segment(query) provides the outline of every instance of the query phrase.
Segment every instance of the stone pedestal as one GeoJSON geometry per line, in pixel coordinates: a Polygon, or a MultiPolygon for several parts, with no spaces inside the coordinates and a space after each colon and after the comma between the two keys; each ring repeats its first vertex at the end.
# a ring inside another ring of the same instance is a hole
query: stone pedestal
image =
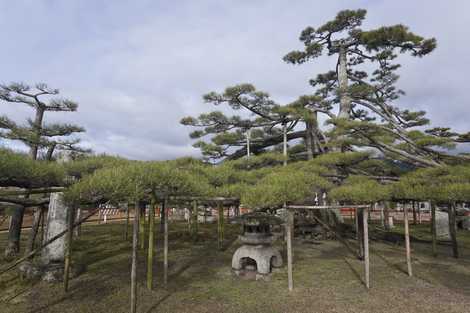
{"type": "MultiPolygon", "coordinates": [[[[47,281],[54,281],[62,279],[65,254],[65,242],[66,234],[48,245],[43,249],[41,257],[43,272],[43,279],[47,281]]],[[[47,241],[67,229],[67,214],[70,208],[66,206],[63,200],[63,193],[52,193],[50,196],[50,200],[47,218],[47,224],[44,241],[47,241]]]]}
{"type": "Polygon", "coordinates": [[[259,245],[244,245],[237,249],[233,256],[232,261],[232,267],[236,272],[242,270],[245,265],[245,259],[250,259],[256,262],[257,273],[265,275],[271,273],[271,267],[281,267],[283,262],[282,257],[279,251],[275,248],[271,246],[259,245]]]}
{"type": "Polygon", "coordinates": [[[448,213],[437,210],[436,211],[436,235],[438,239],[450,239],[449,222],[448,213]]]}

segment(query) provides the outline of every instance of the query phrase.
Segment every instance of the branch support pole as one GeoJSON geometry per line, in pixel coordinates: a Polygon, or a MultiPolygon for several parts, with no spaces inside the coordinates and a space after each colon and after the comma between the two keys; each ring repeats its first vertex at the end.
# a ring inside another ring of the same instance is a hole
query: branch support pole
{"type": "Polygon", "coordinates": [[[411,277],[412,275],[411,253],[410,245],[409,230],[408,210],[408,209],[405,203],[404,208],[404,218],[405,238],[406,257],[407,267],[407,271],[409,276],[411,277]]]}
{"type": "Polygon", "coordinates": [[[288,290],[291,291],[293,290],[293,261],[292,244],[293,234],[294,218],[294,214],[292,210],[287,209],[287,221],[286,225],[287,241],[287,259],[288,281],[288,290]]]}
{"type": "Polygon", "coordinates": [[[140,215],[138,211],[139,207],[139,201],[135,201],[135,215],[133,223],[132,251],[131,278],[131,304],[130,313],[136,313],[137,295],[137,257],[138,243],[140,215]]]}
{"type": "Polygon", "coordinates": [[[66,245],[65,249],[64,268],[64,291],[66,292],[68,291],[69,283],[69,277],[71,261],[72,246],[73,234],[73,225],[75,214],[75,208],[74,206],[70,206],[68,211],[67,220],[67,230],[65,243],[66,245]]]}
{"type": "Polygon", "coordinates": [[[168,282],[168,211],[165,206],[162,206],[163,213],[164,219],[164,285],[166,286],[168,282]]]}
{"type": "Polygon", "coordinates": [[[364,262],[365,280],[366,288],[369,289],[370,287],[370,272],[369,251],[369,246],[368,225],[368,210],[369,209],[365,208],[362,213],[363,223],[363,238],[364,258],[364,262]]]}
{"type": "Polygon", "coordinates": [[[147,270],[147,288],[152,291],[153,285],[153,272],[154,250],[154,246],[155,228],[154,219],[156,202],[154,198],[152,198],[152,199],[149,210],[149,222],[148,220],[149,228],[148,247],[147,270]]]}
{"type": "Polygon", "coordinates": [[[431,209],[431,224],[432,244],[432,252],[434,257],[437,257],[437,241],[436,222],[436,207],[434,202],[430,201],[431,209]]]}

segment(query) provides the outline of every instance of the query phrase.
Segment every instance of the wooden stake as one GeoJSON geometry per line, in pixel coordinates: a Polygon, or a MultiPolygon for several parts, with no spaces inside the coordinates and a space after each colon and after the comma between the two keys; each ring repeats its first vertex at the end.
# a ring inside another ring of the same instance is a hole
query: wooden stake
{"type": "Polygon", "coordinates": [[[363,222],[363,238],[364,258],[364,262],[365,278],[366,288],[368,289],[370,288],[370,284],[369,259],[369,247],[368,226],[368,210],[367,208],[362,212],[363,222]]]}
{"type": "Polygon", "coordinates": [[[431,202],[430,200],[431,210],[431,224],[432,244],[432,252],[434,257],[437,257],[437,242],[436,223],[436,208],[434,202],[431,202]]]}
{"type": "Polygon", "coordinates": [[[139,223],[140,215],[138,211],[139,205],[139,201],[135,201],[135,208],[136,208],[133,225],[132,249],[132,254],[131,277],[131,306],[130,313],[136,313],[137,293],[137,256],[139,228],[139,223]]]}
{"type": "Polygon", "coordinates": [[[292,247],[292,239],[293,235],[292,232],[294,221],[294,215],[292,211],[291,210],[287,210],[287,221],[286,225],[287,241],[287,259],[288,281],[288,287],[289,291],[293,291],[293,268],[292,247]]]}
{"type": "Polygon", "coordinates": [[[162,207],[164,219],[164,282],[165,286],[167,285],[168,275],[168,210],[164,207],[162,207]]]}
{"type": "Polygon", "coordinates": [[[411,255],[410,247],[409,230],[408,211],[406,204],[404,206],[404,217],[405,237],[405,242],[406,254],[407,268],[408,274],[411,278],[412,274],[411,255]]]}
{"type": "Polygon", "coordinates": [[[457,241],[456,220],[455,207],[455,203],[451,203],[449,207],[449,228],[453,251],[453,257],[455,258],[459,258],[458,244],[457,241]]]}
{"type": "Polygon", "coordinates": [[[130,211],[129,207],[129,203],[128,205],[127,203],[126,208],[127,206],[126,211],[126,216],[125,233],[125,239],[127,242],[128,236],[129,220],[130,214],[129,209],[130,211]]]}
{"type": "Polygon", "coordinates": [[[192,239],[195,240],[197,239],[198,233],[198,208],[197,201],[193,201],[193,206],[192,215],[193,216],[189,217],[193,219],[192,234],[192,239]]]}
{"type": "Polygon", "coordinates": [[[138,213],[140,216],[140,225],[139,229],[140,239],[139,238],[140,245],[140,249],[143,250],[145,249],[145,231],[146,225],[145,220],[145,205],[141,205],[139,202],[137,209],[138,207],[138,213]]]}
{"type": "Polygon", "coordinates": [[[362,213],[360,209],[356,208],[355,211],[356,234],[358,245],[358,259],[362,259],[364,255],[363,250],[363,239],[362,224],[363,222],[362,213]]]}
{"type": "Polygon", "coordinates": [[[147,270],[147,288],[152,291],[153,283],[153,270],[154,248],[154,243],[155,229],[154,220],[156,201],[153,197],[152,199],[149,210],[149,230],[148,247],[147,270]]]}
{"type": "Polygon", "coordinates": [[[222,203],[219,204],[218,215],[218,248],[222,250],[224,238],[224,208],[222,203]]]}
{"type": "Polygon", "coordinates": [[[64,291],[66,292],[68,291],[69,281],[69,276],[71,260],[72,243],[73,237],[73,226],[75,214],[73,206],[70,206],[68,212],[69,210],[67,217],[67,227],[68,227],[66,236],[65,241],[65,248],[64,271],[64,291]]]}

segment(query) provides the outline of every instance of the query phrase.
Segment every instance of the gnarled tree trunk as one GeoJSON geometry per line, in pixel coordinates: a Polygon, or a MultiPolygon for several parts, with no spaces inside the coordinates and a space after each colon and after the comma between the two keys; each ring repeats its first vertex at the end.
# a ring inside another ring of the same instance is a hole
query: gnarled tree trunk
{"type": "Polygon", "coordinates": [[[16,208],[11,216],[11,220],[9,230],[7,246],[6,246],[4,254],[6,259],[11,259],[17,256],[19,252],[20,248],[20,240],[21,230],[23,219],[25,208],[21,206],[16,208]]]}

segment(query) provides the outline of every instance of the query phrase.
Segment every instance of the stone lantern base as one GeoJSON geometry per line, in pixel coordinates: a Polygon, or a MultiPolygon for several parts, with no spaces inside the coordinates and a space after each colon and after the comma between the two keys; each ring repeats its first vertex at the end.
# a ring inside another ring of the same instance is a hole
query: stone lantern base
{"type": "Polygon", "coordinates": [[[276,248],[272,246],[260,245],[243,245],[237,249],[232,258],[232,268],[236,274],[240,274],[241,271],[249,269],[248,267],[254,269],[255,267],[258,274],[266,275],[271,272],[271,267],[281,267],[283,263],[282,257],[280,253],[276,248]]]}

